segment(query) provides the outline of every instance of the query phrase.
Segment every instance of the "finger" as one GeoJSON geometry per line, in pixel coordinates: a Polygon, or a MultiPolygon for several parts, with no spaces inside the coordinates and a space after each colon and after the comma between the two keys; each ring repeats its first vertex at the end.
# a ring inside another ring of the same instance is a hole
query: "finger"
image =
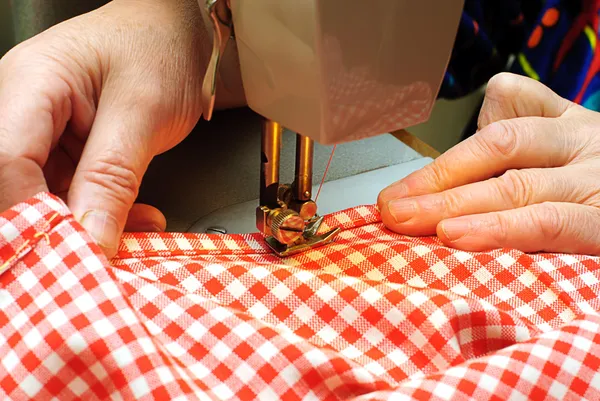
{"type": "Polygon", "coordinates": [[[59,84],[53,87],[39,86],[39,91],[36,87],[39,83],[35,77],[29,77],[29,81],[20,79],[21,87],[17,87],[16,76],[8,76],[14,72],[3,68],[0,72],[2,79],[0,88],[0,210],[4,210],[17,203],[25,200],[39,192],[48,190],[42,170],[52,146],[53,137],[65,123],[70,114],[61,107],[62,99],[67,95],[59,84]],[[53,95],[50,99],[44,97],[43,92],[47,92],[53,95]]]}
{"type": "Polygon", "coordinates": [[[438,227],[437,232],[439,237],[446,245],[468,251],[485,251],[500,248],[509,248],[516,249],[526,252],[552,252],[600,255],[600,239],[597,235],[597,228],[600,221],[600,211],[596,208],[589,206],[571,203],[542,203],[513,210],[460,217],[443,221],[438,227]]]}
{"type": "Polygon", "coordinates": [[[2,79],[0,89],[0,130],[1,152],[16,157],[29,159],[43,166],[50,151],[64,129],[71,115],[70,89],[68,84],[62,80],[34,69],[26,69],[18,74],[15,68],[4,67],[0,72],[2,79]]]}
{"type": "Polygon", "coordinates": [[[395,199],[434,193],[497,176],[510,169],[545,167],[557,167],[565,165],[575,157],[579,149],[575,142],[577,139],[576,135],[583,123],[575,119],[569,120],[526,117],[493,123],[447,152],[422,169],[393,184],[381,192],[378,203],[381,209],[387,207],[388,202],[395,199]]]}
{"type": "Polygon", "coordinates": [[[68,122],[78,127],[83,127],[93,119],[94,108],[84,95],[88,82],[84,77],[77,81],[71,80],[72,76],[65,67],[54,61],[43,58],[36,49],[28,50],[30,46],[28,41],[15,48],[4,57],[0,69],[0,187],[2,191],[0,195],[0,210],[4,210],[18,202],[23,201],[40,191],[48,191],[42,170],[46,162],[51,149],[57,142],[68,122]]]}
{"type": "Polygon", "coordinates": [[[483,105],[478,120],[478,128],[482,129],[495,122],[522,117],[541,117],[554,118],[562,115],[574,104],[559,96],[545,85],[531,78],[509,73],[502,73],[493,77],[488,83],[483,105]]]}
{"type": "Polygon", "coordinates": [[[153,138],[156,118],[161,114],[155,105],[160,95],[149,96],[145,93],[132,93],[121,88],[128,88],[122,82],[117,86],[116,82],[104,91],[91,132],[74,175],[68,197],[68,204],[75,217],[94,238],[109,258],[115,254],[131,208],[137,196],[142,177],[155,152],[150,146],[153,138]]]}
{"type": "Polygon", "coordinates": [[[509,170],[500,177],[455,188],[438,193],[408,198],[402,198],[390,201],[387,207],[382,209],[382,220],[387,227],[396,232],[411,235],[433,235],[440,221],[454,217],[513,209],[544,202],[565,202],[582,203],[595,196],[594,186],[586,174],[581,174],[580,168],[567,166],[553,169],[541,169],[509,170]]]}
{"type": "Polygon", "coordinates": [[[48,191],[42,170],[36,162],[26,158],[18,158],[7,156],[0,155],[0,213],[18,203],[26,200],[39,193],[48,191]]]}
{"type": "Polygon", "coordinates": [[[134,204],[129,213],[125,227],[125,232],[164,232],[166,228],[167,224],[165,217],[159,210],[149,205],[141,204],[134,204]]]}

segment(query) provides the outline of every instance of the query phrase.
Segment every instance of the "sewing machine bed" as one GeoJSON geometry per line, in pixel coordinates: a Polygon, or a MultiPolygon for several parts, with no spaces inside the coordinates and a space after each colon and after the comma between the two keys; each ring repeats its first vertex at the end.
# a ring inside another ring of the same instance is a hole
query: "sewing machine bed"
{"type": "MultiPolygon", "coordinates": [[[[380,191],[387,183],[391,183],[428,164],[433,159],[427,158],[420,158],[415,160],[355,175],[324,183],[318,199],[319,212],[324,215],[358,206],[374,204],[380,191]]],[[[258,204],[258,198],[250,201],[223,207],[199,219],[188,231],[198,233],[224,230],[228,233],[249,233],[256,232],[256,226],[255,211],[258,204]]],[[[319,186],[315,185],[312,193],[316,194],[319,186]]]]}
{"type": "MultiPolygon", "coordinates": [[[[167,218],[169,231],[186,232],[203,232],[212,227],[223,228],[229,233],[255,232],[255,209],[258,204],[259,188],[260,119],[247,108],[217,113],[210,123],[200,122],[192,134],[181,144],[170,151],[157,157],[152,163],[142,185],[139,201],[156,206],[164,212],[167,218]]],[[[380,189],[429,163],[431,159],[423,156],[392,135],[383,135],[365,140],[338,145],[324,186],[318,200],[319,212],[325,214],[363,204],[375,204],[380,189]]],[[[294,170],[295,136],[289,132],[284,135],[283,142],[281,170],[282,182],[291,182],[294,170]]],[[[317,145],[315,147],[313,184],[319,185],[333,147],[317,145]]]]}

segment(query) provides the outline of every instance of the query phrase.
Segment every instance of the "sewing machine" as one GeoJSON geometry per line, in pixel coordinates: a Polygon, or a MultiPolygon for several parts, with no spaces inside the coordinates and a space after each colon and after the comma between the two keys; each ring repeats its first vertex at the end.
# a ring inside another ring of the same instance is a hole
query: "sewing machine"
{"type": "Polygon", "coordinates": [[[213,29],[213,53],[208,66],[203,89],[204,119],[211,120],[216,95],[216,83],[220,62],[229,41],[234,40],[237,48],[245,94],[249,107],[263,117],[261,148],[260,198],[256,211],[256,228],[266,236],[266,242],[281,257],[330,243],[340,230],[335,228],[325,233],[318,232],[322,221],[312,194],[312,165],[314,141],[324,144],[338,144],[398,130],[424,122],[429,118],[450,55],[464,0],[372,0],[368,1],[346,0],[200,0],[213,29]],[[294,181],[290,184],[280,184],[279,173],[283,126],[297,133],[294,181]]]}

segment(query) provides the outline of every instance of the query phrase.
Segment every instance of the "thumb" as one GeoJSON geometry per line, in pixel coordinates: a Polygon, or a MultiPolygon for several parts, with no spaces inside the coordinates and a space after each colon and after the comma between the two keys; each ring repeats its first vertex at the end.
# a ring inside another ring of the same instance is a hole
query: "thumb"
{"type": "Polygon", "coordinates": [[[68,204],[75,217],[96,241],[110,259],[115,255],[130,211],[137,197],[142,178],[154,154],[151,144],[153,130],[152,115],[146,108],[142,111],[129,102],[119,101],[106,101],[102,98],[95,121],[73,178],[68,196],[68,204]]]}

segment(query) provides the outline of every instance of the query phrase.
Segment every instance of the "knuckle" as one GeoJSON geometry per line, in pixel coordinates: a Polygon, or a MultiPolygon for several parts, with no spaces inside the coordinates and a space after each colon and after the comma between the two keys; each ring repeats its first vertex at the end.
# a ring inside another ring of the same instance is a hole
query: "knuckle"
{"type": "Polygon", "coordinates": [[[4,56],[0,60],[0,66],[6,68],[11,65],[17,62],[25,57],[23,54],[26,48],[26,42],[22,42],[16,45],[6,52],[4,56]]]}
{"type": "Polygon", "coordinates": [[[423,172],[423,178],[428,186],[435,189],[439,189],[441,183],[443,183],[446,177],[446,167],[444,167],[444,163],[439,159],[424,167],[423,172]]]}
{"type": "Polygon", "coordinates": [[[498,244],[504,244],[507,242],[509,229],[510,231],[511,221],[504,214],[500,213],[495,213],[491,215],[487,230],[491,237],[495,239],[498,244]]]}
{"type": "Polygon", "coordinates": [[[589,168],[591,169],[584,170],[581,178],[576,181],[575,189],[573,199],[576,203],[592,206],[600,211],[600,186],[597,178],[600,173],[600,169],[594,168],[589,168]]]}
{"type": "Polygon", "coordinates": [[[544,239],[550,241],[555,241],[565,232],[564,219],[559,210],[555,204],[547,202],[540,204],[536,207],[531,209],[531,218],[534,225],[540,228],[544,239]]]}
{"type": "Polygon", "coordinates": [[[483,149],[485,153],[489,154],[492,156],[499,156],[504,158],[508,158],[512,157],[517,146],[518,139],[514,129],[513,129],[508,121],[498,121],[492,123],[473,137],[477,145],[483,149]]]}
{"type": "Polygon", "coordinates": [[[464,197],[460,195],[457,191],[447,191],[443,193],[443,218],[454,217],[460,213],[461,208],[463,208],[465,204],[464,197]]]}
{"type": "Polygon", "coordinates": [[[138,193],[140,184],[140,180],[135,172],[133,167],[127,157],[116,152],[112,152],[111,154],[100,157],[85,170],[82,175],[85,181],[91,183],[101,186],[109,193],[106,194],[113,199],[123,204],[128,205],[134,201],[138,193]]]}
{"type": "Polygon", "coordinates": [[[3,85],[12,90],[15,88],[21,89],[16,93],[21,96],[30,95],[25,89],[26,88],[34,92],[39,95],[44,95],[48,97],[52,95],[64,94],[64,97],[71,96],[71,88],[68,82],[69,72],[64,63],[46,55],[35,47],[29,46],[24,48],[14,47],[0,62],[0,79],[3,85]]]}
{"type": "Polygon", "coordinates": [[[490,79],[486,88],[486,97],[496,100],[508,98],[511,98],[517,95],[522,86],[522,78],[514,74],[503,72],[494,76],[490,79]]]}
{"type": "MultiPolygon", "coordinates": [[[[20,43],[8,51],[2,59],[0,64],[4,70],[6,69],[12,72],[23,72],[24,69],[29,69],[36,68],[41,61],[41,57],[40,56],[41,52],[34,42],[35,38],[30,39],[20,43]]],[[[17,75],[22,76],[22,73],[17,75]]]]}
{"type": "Polygon", "coordinates": [[[517,170],[508,170],[495,180],[500,194],[512,207],[521,207],[530,203],[530,189],[531,187],[527,176],[517,170]]]}

